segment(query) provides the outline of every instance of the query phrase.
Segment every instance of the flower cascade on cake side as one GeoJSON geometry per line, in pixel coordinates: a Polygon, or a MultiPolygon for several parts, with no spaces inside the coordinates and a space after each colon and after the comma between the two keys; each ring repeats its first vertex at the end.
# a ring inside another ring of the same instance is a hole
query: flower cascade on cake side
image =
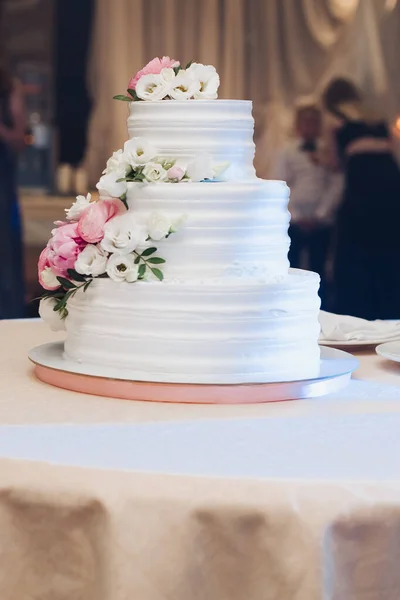
{"type": "Polygon", "coordinates": [[[89,193],[86,197],[78,196],[72,206],[66,210],[66,220],[56,222],[49,241],[39,257],[38,268],[39,281],[45,292],[41,299],[39,311],[42,318],[49,323],[53,330],[64,329],[64,319],[68,316],[67,300],[79,290],[85,291],[95,278],[109,278],[114,281],[131,283],[151,278],[161,281],[163,277],[162,266],[166,261],[156,254],[157,250],[153,242],[168,238],[182,226],[185,217],[173,220],[163,213],[153,212],[145,223],[135,218],[134,212],[128,211],[119,198],[110,198],[93,201],[89,193]]]}
{"type": "Polygon", "coordinates": [[[133,76],[128,84],[127,95],[116,95],[114,99],[130,102],[137,101],[182,100],[199,99],[211,100],[217,98],[217,94],[220,83],[220,78],[214,66],[191,62],[184,67],[177,61],[167,56],[160,58],[155,58],[133,76]]]}
{"type": "MultiPolygon", "coordinates": [[[[40,303],[39,312],[43,319],[49,323],[53,330],[64,329],[64,322],[68,314],[68,300],[79,291],[85,292],[95,278],[108,278],[116,282],[132,283],[147,280],[163,280],[162,266],[166,261],[157,254],[157,248],[153,243],[167,238],[178,231],[186,219],[186,215],[172,218],[162,212],[151,212],[144,222],[129,208],[126,200],[128,184],[146,185],[217,181],[228,167],[230,163],[214,164],[210,154],[202,153],[186,163],[160,155],[156,148],[146,139],[135,137],[126,142],[123,148],[113,153],[96,187],[99,191],[99,199],[93,202],[91,195],[77,197],[75,203],[66,211],[66,220],[56,222],[49,241],[39,258],[38,269],[39,281],[45,291],[40,303]]],[[[126,101],[173,99],[177,100],[194,99],[213,99],[217,97],[219,78],[214,67],[191,62],[183,69],[178,62],[168,57],[154,59],[136,74],[129,83],[128,96],[114,97],[126,101]]]]}

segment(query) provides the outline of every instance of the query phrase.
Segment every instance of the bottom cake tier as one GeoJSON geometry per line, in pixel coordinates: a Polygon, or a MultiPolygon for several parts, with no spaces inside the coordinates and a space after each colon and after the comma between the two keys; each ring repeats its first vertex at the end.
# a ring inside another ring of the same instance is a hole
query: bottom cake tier
{"type": "Polygon", "coordinates": [[[65,344],[65,356],[78,362],[118,368],[128,379],[153,382],[214,384],[253,383],[279,381],[292,381],[314,377],[318,373],[320,361],[318,312],[320,304],[318,295],[319,277],[314,273],[292,269],[284,280],[272,283],[253,282],[244,280],[227,282],[156,282],[116,283],[107,279],[96,279],[86,292],[80,291],[68,302],[68,316],[66,320],[67,338],[65,344]]]}

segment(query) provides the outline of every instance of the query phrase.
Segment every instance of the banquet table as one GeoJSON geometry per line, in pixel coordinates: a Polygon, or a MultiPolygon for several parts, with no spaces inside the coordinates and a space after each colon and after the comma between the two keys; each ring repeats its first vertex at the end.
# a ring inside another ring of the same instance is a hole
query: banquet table
{"type": "Polygon", "coordinates": [[[33,346],[62,339],[63,334],[50,332],[42,322],[34,321],[0,321],[0,600],[295,600],[399,600],[400,591],[400,365],[383,360],[370,349],[357,353],[361,365],[346,389],[319,399],[252,405],[188,405],[135,402],[78,394],[48,386],[36,379],[26,354],[33,346]]]}

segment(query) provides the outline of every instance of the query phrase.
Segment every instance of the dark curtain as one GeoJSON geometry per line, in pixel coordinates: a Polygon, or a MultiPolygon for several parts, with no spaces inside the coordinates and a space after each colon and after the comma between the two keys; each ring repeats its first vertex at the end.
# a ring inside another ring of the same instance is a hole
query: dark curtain
{"type": "Polygon", "coordinates": [[[85,154],[87,139],[87,128],[91,105],[86,86],[86,78],[87,64],[93,18],[94,0],[58,0],[56,13],[55,52],[55,115],[59,138],[59,162],[78,166],[85,154]]]}

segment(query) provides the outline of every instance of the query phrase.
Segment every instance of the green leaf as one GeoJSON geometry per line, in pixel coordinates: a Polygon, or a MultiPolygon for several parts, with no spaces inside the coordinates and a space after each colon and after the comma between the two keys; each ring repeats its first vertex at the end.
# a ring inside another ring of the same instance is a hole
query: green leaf
{"type": "Polygon", "coordinates": [[[55,305],[53,309],[56,313],[57,312],[65,308],[65,301],[64,299],[60,299],[55,305]]]}
{"type": "Polygon", "coordinates": [[[74,283],[67,279],[63,277],[57,277],[57,279],[64,289],[68,290],[73,289],[76,287],[74,283]]]}
{"type": "Polygon", "coordinates": [[[145,249],[142,253],[142,256],[146,256],[145,257],[149,256],[153,254],[157,251],[157,248],[155,247],[145,249]]]}
{"type": "Polygon", "coordinates": [[[116,182],[120,182],[127,181],[127,177],[122,177],[124,178],[120,178],[116,180],[116,182]]]}
{"type": "Polygon", "coordinates": [[[134,101],[139,101],[141,100],[137,94],[136,91],[132,89],[128,89],[127,91],[128,93],[134,101]]]}
{"type": "Polygon", "coordinates": [[[161,270],[157,268],[151,268],[151,271],[156,278],[161,281],[163,280],[164,276],[161,270]]]}
{"type": "Polygon", "coordinates": [[[115,95],[117,96],[113,96],[113,99],[121,101],[130,102],[132,101],[132,98],[124,95],[115,95]]]}
{"type": "Polygon", "coordinates": [[[166,262],[163,258],[159,257],[150,257],[147,262],[153,264],[162,264],[166,262]]]}
{"type": "Polygon", "coordinates": [[[82,283],[86,281],[86,278],[81,274],[76,271],[77,270],[72,269],[68,269],[67,272],[70,278],[74,280],[75,281],[80,282],[82,283]]]}
{"type": "Polygon", "coordinates": [[[93,279],[89,279],[85,284],[83,287],[83,291],[86,292],[86,291],[91,283],[92,283],[93,279]]]}
{"type": "Polygon", "coordinates": [[[192,64],[193,64],[194,60],[193,59],[187,63],[185,67],[185,69],[189,69],[192,64]]]}
{"type": "Polygon", "coordinates": [[[60,316],[62,320],[65,320],[69,313],[68,312],[67,308],[66,307],[64,308],[60,311],[60,316]]]}
{"type": "Polygon", "coordinates": [[[176,76],[178,74],[181,69],[182,71],[182,67],[183,66],[180,65],[173,67],[173,69],[176,76]]]}
{"type": "Polygon", "coordinates": [[[125,192],[124,194],[120,196],[120,199],[124,205],[127,210],[129,209],[129,207],[127,203],[127,195],[125,192]]]}
{"type": "Polygon", "coordinates": [[[147,264],[143,263],[139,266],[138,273],[138,278],[141,279],[142,279],[146,271],[147,266],[145,265],[147,264]]]}
{"type": "Polygon", "coordinates": [[[135,258],[134,263],[135,264],[139,264],[141,259],[141,256],[139,255],[135,258]]]}
{"type": "Polygon", "coordinates": [[[143,173],[139,172],[136,172],[132,180],[134,182],[143,182],[145,179],[145,175],[143,173]]]}

